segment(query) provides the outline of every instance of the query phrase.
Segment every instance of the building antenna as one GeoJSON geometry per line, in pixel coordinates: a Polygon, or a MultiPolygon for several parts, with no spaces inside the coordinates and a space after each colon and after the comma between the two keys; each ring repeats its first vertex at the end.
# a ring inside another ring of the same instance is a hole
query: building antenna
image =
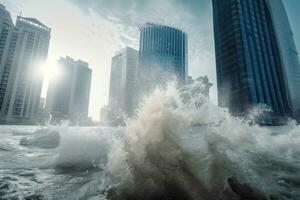
{"type": "Polygon", "coordinates": [[[19,15],[21,18],[22,14],[22,10],[20,10],[20,15],[19,15]]]}

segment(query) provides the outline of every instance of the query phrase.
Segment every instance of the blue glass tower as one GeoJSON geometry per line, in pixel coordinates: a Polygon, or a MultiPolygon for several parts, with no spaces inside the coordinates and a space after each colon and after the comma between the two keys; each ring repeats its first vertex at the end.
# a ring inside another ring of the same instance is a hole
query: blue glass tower
{"type": "Polygon", "coordinates": [[[187,34],[181,30],[171,27],[163,25],[150,23],[147,23],[140,28],[140,35],[139,58],[139,70],[138,74],[139,86],[142,86],[142,91],[150,91],[153,87],[164,83],[168,80],[176,77],[179,83],[185,82],[187,78],[187,34]]]}
{"type": "Polygon", "coordinates": [[[287,14],[282,0],[268,0],[266,2],[269,7],[275,29],[281,57],[281,63],[286,77],[287,85],[289,92],[293,112],[293,116],[298,120],[300,120],[300,89],[299,91],[300,85],[300,66],[297,48],[296,47],[293,32],[291,28],[287,14]]]}
{"type": "MultiPolygon", "coordinates": [[[[290,32],[290,27],[287,17],[283,18],[286,14],[284,7],[281,0],[213,0],[214,29],[216,58],[219,106],[228,107],[232,113],[238,115],[242,114],[250,108],[259,104],[263,104],[267,105],[273,110],[274,116],[283,117],[290,116],[296,112],[295,98],[293,96],[299,92],[294,93],[292,85],[298,85],[300,80],[292,78],[300,75],[299,63],[293,66],[289,66],[284,57],[286,56],[280,40],[284,37],[290,38],[290,43],[285,45],[294,45],[294,41],[290,34],[279,33],[279,29],[287,28],[290,32]],[[280,17],[281,22],[277,23],[280,17]],[[290,73],[291,69],[295,74],[290,73]],[[274,8],[278,9],[276,12],[274,8]]],[[[290,58],[296,56],[289,54],[290,58]]]]}

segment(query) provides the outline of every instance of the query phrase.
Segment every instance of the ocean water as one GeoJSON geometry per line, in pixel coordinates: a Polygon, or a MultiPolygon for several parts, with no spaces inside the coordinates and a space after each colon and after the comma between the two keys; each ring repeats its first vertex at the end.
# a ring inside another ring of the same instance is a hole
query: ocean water
{"type": "Polygon", "coordinates": [[[278,200],[293,199],[300,199],[300,128],[295,122],[291,121],[285,126],[275,127],[261,127],[250,122],[260,115],[263,109],[256,109],[245,119],[238,119],[229,115],[227,111],[214,106],[203,96],[198,92],[202,86],[196,84],[188,88],[179,90],[171,85],[167,90],[156,90],[144,100],[135,118],[126,120],[126,127],[70,127],[66,125],[58,126],[35,127],[23,126],[0,126],[0,199],[35,199],[56,200],[65,199],[92,200],[97,199],[144,200],[205,200],[274,199],[278,200]]]}

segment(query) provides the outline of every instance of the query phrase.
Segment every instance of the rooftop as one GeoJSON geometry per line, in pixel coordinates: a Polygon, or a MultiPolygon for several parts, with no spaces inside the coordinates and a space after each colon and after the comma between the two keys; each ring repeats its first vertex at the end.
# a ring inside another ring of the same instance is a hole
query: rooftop
{"type": "Polygon", "coordinates": [[[113,56],[116,56],[125,52],[128,51],[138,52],[139,51],[135,49],[127,46],[128,47],[125,47],[121,49],[116,52],[115,52],[113,56]]]}
{"type": "Polygon", "coordinates": [[[68,56],[67,55],[64,59],[64,57],[60,57],[60,60],[59,58],[58,62],[63,63],[67,63],[73,65],[77,65],[85,67],[89,69],[92,69],[90,68],[88,63],[80,59],[76,60],[68,56]]]}
{"type": "Polygon", "coordinates": [[[35,18],[31,18],[18,16],[17,19],[18,20],[20,20],[22,22],[28,23],[32,25],[36,26],[43,29],[47,31],[51,31],[51,29],[36,19],[35,18]]]}
{"type": "Polygon", "coordinates": [[[139,29],[141,29],[149,27],[164,27],[172,29],[181,31],[181,32],[185,33],[185,31],[181,30],[183,29],[176,26],[174,26],[158,23],[150,22],[146,22],[146,23],[139,25],[138,24],[139,29]]]}

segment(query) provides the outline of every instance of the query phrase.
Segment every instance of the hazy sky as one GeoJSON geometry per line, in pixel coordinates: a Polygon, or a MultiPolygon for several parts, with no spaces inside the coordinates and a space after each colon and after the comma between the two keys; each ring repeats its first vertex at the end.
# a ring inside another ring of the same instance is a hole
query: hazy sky
{"type": "MultiPolygon", "coordinates": [[[[75,59],[81,59],[89,63],[93,70],[92,85],[90,103],[90,115],[98,121],[100,113],[100,108],[107,103],[108,98],[111,58],[115,52],[124,47],[129,46],[138,49],[139,30],[137,26],[147,21],[157,22],[174,26],[182,29],[187,32],[189,41],[189,75],[196,77],[200,75],[208,75],[211,82],[216,83],[215,70],[213,34],[212,15],[211,0],[0,0],[0,3],[4,4],[15,19],[22,9],[22,16],[31,17],[36,18],[52,29],[50,46],[48,60],[48,67],[54,67],[59,56],[69,56],[75,59]]],[[[299,21],[300,17],[300,0],[284,0],[290,19],[294,33],[298,49],[300,48],[300,25],[299,21]]],[[[210,94],[212,102],[217,102],[216,91],[216,85],[214,85],[210,94]]],[[[44,88],[43,95],[47,92],[44,88]]],[[[47,88],[47,82],[44,87],[47,88]]]]}

